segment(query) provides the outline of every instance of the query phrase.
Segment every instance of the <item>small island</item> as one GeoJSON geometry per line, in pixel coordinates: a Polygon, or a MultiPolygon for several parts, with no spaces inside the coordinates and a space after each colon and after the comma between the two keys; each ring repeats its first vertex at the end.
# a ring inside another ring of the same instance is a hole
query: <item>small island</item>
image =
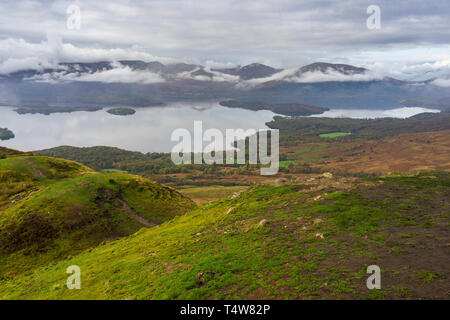
{"type": "Polygon", "coordinates": [[[109,113],[115,115],[123,116],[132,115],[136,113],[137,112],[133,109],[129,108],[118,107],[120,108],[113,108],[106,111],[109,113]]]}
{"type": "Polygon", "coordinates": [[[220,105],[231,108],[238,108],[251,110],[255,111],[262,110],[269,110],[273,112],[281,115],[290,116],[308,116],[316,114],[321,114],[324,112],[330,110],[327,108],[319,107],[305,104],[295,103],[280,103],[274,104],[258,102],[248,101],[227,100],[220,102],[220,105]]]}
{"type": "Polygon", "coordinates": [[[14,133],[10,130],[6,128],[0,128],[0,140],[7,140],[15,138],[15,137],[14,133]]]}
{"type": "Polygon", "coordinates": [[[49,115],[55,113],[68,113],[80,111],[93,112],[103,109],[100,107],[93,106],[83,107],[78,107],[56,106],[24,106],[16,109],[14,111],[21,115],[26,114],[38,114],[49,115]]]}

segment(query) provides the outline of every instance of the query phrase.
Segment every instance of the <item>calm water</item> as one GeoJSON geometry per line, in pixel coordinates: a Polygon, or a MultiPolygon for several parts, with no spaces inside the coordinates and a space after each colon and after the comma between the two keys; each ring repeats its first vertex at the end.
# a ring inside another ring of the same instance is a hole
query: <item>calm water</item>
{"type": "Polygon", "coordinates": [[[265,123],[272,120],[274,114],[269,111],[254,111],[239,109],[233,109],[220,106],[216,103],[184,103],[155,108],[135,108],[136,114],[129,116],[120,116],[112,115],[106,112],[107,108],[96,112],[57,113],[49,115],[34,114],[20,115],[13,111],[12,107],[0,107],[0,128],[8,127],[17,137],[6,141],[0,141],[0,145],[23,151],[31,151],[65,145],[81,147],[98,146],[113,146],[128,150],[144,152],[169,152],[176,143],[170,141],[171,132],[178,128],[187,128],[193,136],[194,120],[203,120],[203,130],[210,128],[217,128],[223,132],[227,129],[267,129],[265,123]]]}
{"type": "MultiPolygon", "coordinates": [[[[128,150],[147,152],[169,152],[176,143],[170,141],[171,132],[178,128],[185,128],[192,132],[194,120],[203,120],[203,129],[216,128],[225,133],[225,129],[267,129],[265,123],[273,119],[274,114],[269,111],[254,111],[222,107],[216,103],[181,103],[157,108],[136,108],[136,114],[129,116],[117,116],[106,113],[107,108],[96,112],[81,112],[54,114],[48,116],[37,114],[19,115],[10,107],[0,107],[0,127],[7,127],[15,133],[16,138],[8,141],[0,141],[0,145],[24,151],[29,151],[50,148],[63,145],[68,145],[81,147],[98,146],[113,146],[128,150]]],[[[393,117],[404,118],[423,112],[438,112],[438,110],[419,108],[400,108],[391,110],[331,110],[317,116],[336,117],[365,118],[393,117]]]]}
{"type": "Polygon", "coordinates": [[[415,115],[420,113],[429,112],[437,113],[440,112],[439,110],[416,107],[404,107],[388,110],[377,110],[355,109],[332,109],[327,111],[320,115],[314,115],[311,117],[320,117],[343,118],[368,119],[391,117],[394,118],[407,118],[415,115]]]}

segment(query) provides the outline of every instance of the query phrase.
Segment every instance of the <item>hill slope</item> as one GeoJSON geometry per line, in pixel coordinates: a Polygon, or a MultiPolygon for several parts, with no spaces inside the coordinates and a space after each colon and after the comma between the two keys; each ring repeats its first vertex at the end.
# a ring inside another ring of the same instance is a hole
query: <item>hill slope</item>
{"type": "Polygon", "coordinates": [[[408,177],[392,177],[363,180],[319,177],[307,178],[292,185],[256,187],[236,197],[203,206],[186,215],[177,217],[155,228],[144,229],[133,235],[102,245],[61,262],[43,267],[11,279],[0,280],[0,298],[99,299],[195,299],[218,298],[288,298],[293,299],[336,298],[447,298],[448,260],[448,219],[450,175],[444,172],[432,172],[408,177]],[[369,291],[366,287],[366,268],[370,265],[379,265],[382,271],[382,289],[369,291]],[[66,290],[66,268],[71,265],[80,265],[82,290],[66,290]]]}
{"type": "Polygon", "coordinates": [[[104,241],[131,234],[143,227],[152,227],[190,210],[195,206],[192,201],[173,190],[138,176],[118,173],[98,173],[76,162],[39,156],[17,155],[0,160],[0,257],[4,262],[0,267],[0,278],[9,276],[42,264],[57,260],[95,246],[104,241]]]}

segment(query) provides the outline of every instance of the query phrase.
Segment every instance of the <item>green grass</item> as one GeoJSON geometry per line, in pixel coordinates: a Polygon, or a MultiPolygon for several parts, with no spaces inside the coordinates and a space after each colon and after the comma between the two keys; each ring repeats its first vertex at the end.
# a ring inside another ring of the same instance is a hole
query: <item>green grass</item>
{"type": "Polygon", "coordinates": [[[439,278],[439,274],[438,274],[435,272],[427,270],[419,270],[421,271],[416,272],[417,275],[425,284],[430,282],[438,278],[439,278]]]}
{"type": "Polygon", "coordinates": [[[333,138],[345,136],[349,135],[349,133],[341,132],[335,132],[333,133],[320,134],[319,136],[322,138],[333,138]]]}
{"type": "Polygon", "coordinates": [[[322,155],[325,150],[330,147],[328,143],[310,143],[312,144],[303,147],[294,152],[290,152],[286,153],[286,161],[280,161],[280,165],[282,167],[284,163],[287,167],[290,163],[299,164],[310,163],[314,163],[319,162],[323,160],[322,155]]]}
{"type": "MultiPolygon", "coordinates": [[[[312,201],[315,193],[300,185],[254,187],[234,198],[208,203],[184,215],[176,216],[156,227],[139,231],[127,237],[111,241],[43,266],[38,265],[28,272],[0,280],[0,299],[242,299],[247,298],[308,299],[329,297],[334,299],[366,297],[376,299],[390,298],[390,294],[399,295],[394,290],[369,292],[365,287],[365,267],[377,256],[376,252],[389,253],[390,248],[383,247],[388,235],[386,230],[412,213],[401,207],[403,200],[418,205],[421,200],[401,188],[397,193],[387,192],[387,196],[379,199],[370,198],[360,189],[352,189],[345,192],[336,192],[322,202],[312,201]],[[81,268],[82,290],[69,290],[64,286],[67,278],[66,267],[77,264],[81,268]],[[407,195],[408,199],[398,199],[398,194],[407,195]],[[268,220],[264,226],[259,224],[263,219],[268,220]],[[322,223],[313,223],[320,216],[322,223]],[[345,265],[350,259],[355,265],[345,265]]],[[[401,178],[387,178],[381,187],[393,185],[411,188],[428,181],[424,178],[416,177],[406,182],[401,178]]],[[[418,275],[427,283],[436,276],[421,271],[418,275]]],[[[436,190],[446,183],[444,178],[435,183],[436,190]]],[[[402,235],[407,233],[399,226],[402,235]]],[[[109,180],[101,180],[106,186],[109,180]]],[[[404,286],[402,292],[410,289],[404,286]]],[[[132,191],[137,186],[129,186],[132,191]]]]}
{"type": "Polygon", "coordinates": [[[296,164],[296,161],[291,160],[287,160],[285,161],[281,161],[279,162],[279,166],[282,168],[286,168],[290,166],[291,164],[294,165],[296,164]]]}
{"type": "Polygon", "coordinates": [[[188,197],[192,199],[212,199],[214,200],[227,198],[239,193],[243,192],[248,189],[248,186],[207,186],[203,187],[187,186],[182,187],[177,190],[188,197]]]}
{"type": "Polygon", "coordinates": [[[105,169],[103,170],[102,171],[102,172],[107,173],[124,173],[124,174],[128,173],[127,171],[115,169],[105,169]]]}
{"type": "Polygon", "coordinates": [[[17,156],[0,160],[0,258],[3,262],[0,266],[0,277],[7,277],[47,263],[54,262],[97,245],[103,241],[130,235],[144,226],[126,210],[131,210],[153,224],[158,224],[185,213],[195,207],[192,201],[174,190],[138,176],[116,173],[98,173],[75,162],[44,157],[26,156],[17,156]],[[130,209],[126,209],[123,203],[127,204],[130,209]]]}
{"type": "MultiPolygon", "coordinates": [[[[435,178],[420,175],[411,177],[402,176],[360,180],[365,185],[377,186],[377,193],[370,193],[363,187],[352,186],[343,192],[328,186],[322,201],[312,200],[322,191],[303,185],[255,186],[235,197],[229,196],[246,189],[242,187],[185,188],[184,193],[201,198],[224,198],[196,208],[191,201],[174,190],[140,177],[116,172],[100,174],[74,162],[42,157],[16,155],[0,160],[0,261],[0,299],[253,299],[376,298],[387,298],[414,291],[406,284],[399,292],[392,290],[372,293],[365,290],[365,267],[369,264],[385,265],[378,259],[384,255],[405,257],[401,241],[424,230],[430,233],[449,224],[444,215],[437,219],[427,207],[447,198],[449,179],[448,173],[434,173],[435,178]],[[81,266],[82,290],[68,290],[65,286],[67,277],[66,268],[71,265],[81,266]],[[157,226],[144,229],[121,204],[125,202],[134,212],[157,226]],[[394,227],[398,236],[390,237],[394,227]],[[426,208],[416,215],[416,208],[426,208]],[[428,190],[424,198],[422,190],[428,190]]],[[[426,285],[439,277],[440,270],[425,270],[418,267],[417,277],[426,285]]],[[[410,270],[399,271],[398,276],[409,274],[410,270]]]]}

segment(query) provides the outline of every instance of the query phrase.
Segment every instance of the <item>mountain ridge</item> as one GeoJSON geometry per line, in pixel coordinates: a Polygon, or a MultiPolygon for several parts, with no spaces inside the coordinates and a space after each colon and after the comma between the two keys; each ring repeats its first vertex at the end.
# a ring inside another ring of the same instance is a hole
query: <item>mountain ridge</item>
{"type": "Polygon", "coordinates": [[[0,96],[3,104],[18,106],[35,101],[40,101],[45,104],[70,104],[106,106],[157,106],[166,103],[185,101],[218,101],[230,99],[253,101],[262,101],[266,103],[297,103],[320,106],[326,108],[349,108],[392,109],[401,106],[400,100],[427,99],[442,99],[450,96],[450,87],[440,87],[435,85],[433,81],[423,82],[410,82],[396,79],[375,73],[365,68],[344,64],[334,64],[318,62],[295,69],[276,69],[263,64],[254,63],[241,67],[218,69],[195,64],[179,63],[165,65],[157,61],[147,62],[136,60],[120,60],[119,62],[77,63],[64,63],[59,69],[29,70],[12,73],[0,79],[0,96]]]}

